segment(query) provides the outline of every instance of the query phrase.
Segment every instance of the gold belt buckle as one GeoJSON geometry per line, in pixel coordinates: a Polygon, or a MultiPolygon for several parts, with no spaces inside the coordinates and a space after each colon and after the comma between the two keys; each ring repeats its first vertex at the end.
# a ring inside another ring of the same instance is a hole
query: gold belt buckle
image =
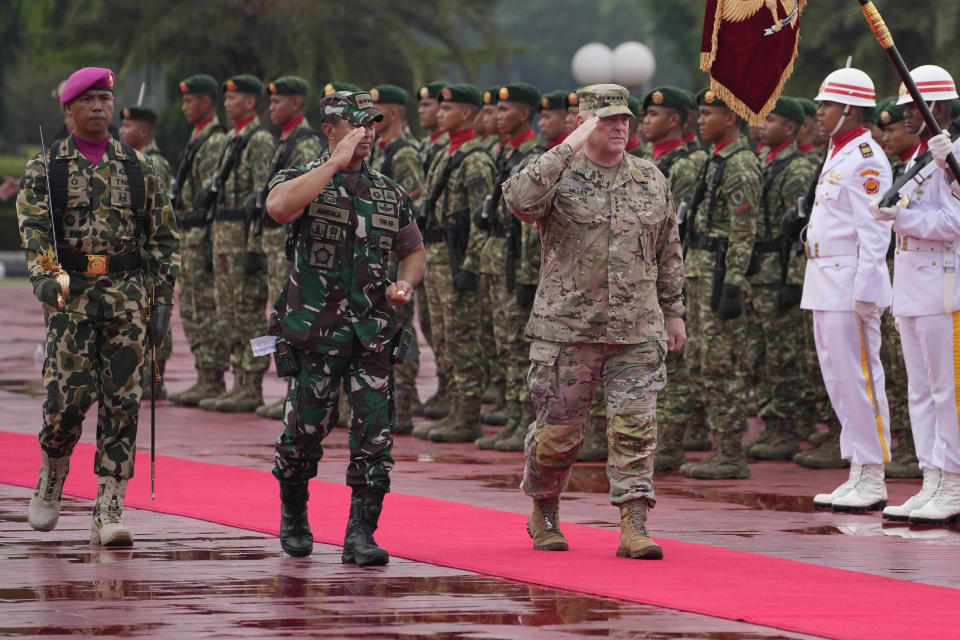
{"type": "Polygon", "coordinates": [[[95,275],[103,275],[108,273],[108,267],[109,257],[104,255],[86,254],[87,260],[86,274],[95,275]]]}

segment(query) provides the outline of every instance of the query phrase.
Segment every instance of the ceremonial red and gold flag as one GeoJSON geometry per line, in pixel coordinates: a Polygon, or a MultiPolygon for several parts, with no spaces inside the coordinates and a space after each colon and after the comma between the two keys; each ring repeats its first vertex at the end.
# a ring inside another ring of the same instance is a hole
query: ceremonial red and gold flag
{"type": "Polygon", "coordinates": [[[799,20],[807,0],[707,0],[706,5],[701,48],[701,69],[709,73],[711,80],[711,88],[731,109],[752,123],[759,123],[773,109],[786,81],[791,75],[799,41],[799,20]]]}

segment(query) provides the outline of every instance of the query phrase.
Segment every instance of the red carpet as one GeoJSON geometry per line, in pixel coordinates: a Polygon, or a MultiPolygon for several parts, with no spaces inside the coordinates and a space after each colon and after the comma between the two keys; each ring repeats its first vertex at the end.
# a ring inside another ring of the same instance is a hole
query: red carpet
{"type": "MultiPolygon", "coordinates": [[[[632,561],[614,557],[618,532],[567,523],[563,527],[571,546],[570,553],[533,552],[525,528],[526,516],[444,501],[390,493],[376,538],[392,555],[543,586],[698,613],[832,638],[956,638],[960,627],[960,591],[702,545],[659,539],[665,553],[664,561],[632,561]]],[[[278,530],[279,507],[277,483],[268,472],[164,457],[158,458],[158,499],[149,499],[149,456],[141,453],[137,462],[138,474],[128,489],[127,506],[200,519],[276,535],[278,530]]],[[[316,541],[341,545],[348,508],[348,488],[315,481],[311,483],[310,517],[316,541]]],[[[0,483],[34,487],[40,457],[36,437],[0,431],[0,483]]],[[[95,497],[91,445],[78,445],[64,493],[85,498],[95,497]]]]}

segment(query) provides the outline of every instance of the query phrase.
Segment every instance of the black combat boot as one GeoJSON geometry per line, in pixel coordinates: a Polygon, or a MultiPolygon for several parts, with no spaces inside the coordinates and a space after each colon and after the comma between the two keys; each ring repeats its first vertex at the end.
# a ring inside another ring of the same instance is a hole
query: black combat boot
{"type": "Polygon", "coordinates": [[[350,514],[346,529],[342,557],[342,563],[355,563],[361,566],[374,566],[385,565],[390,561],[387,551],[377,545],[373,537],[373,533],[377,528],[384,494],[376,490],[367,490],[359,491],[355,490],[351,499],[350,514]]]}
{"type": "Polygon", "coordinates": [[[295,557],[304,557],[312,554],[314,538],[309,526],[306,503],[309,496],[308,492],[307,483],[290,483],[280,482],[280,488],[281,508],[280,541],[282,549],[289,555],[295,557]]]}

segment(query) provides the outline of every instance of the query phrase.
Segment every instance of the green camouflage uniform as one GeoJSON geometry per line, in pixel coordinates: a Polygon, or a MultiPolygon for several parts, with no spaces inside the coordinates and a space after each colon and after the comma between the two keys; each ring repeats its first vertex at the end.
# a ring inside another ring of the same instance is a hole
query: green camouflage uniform
{"type": "MultiPolygon", "coordinates": [[[[110,138],[105,155],[95,167],[79,152],[73,136],[68,137],[51,156],[68,160],[67,200],[59,236],[59,254],[141,255],[146,265],[138,269],[93,275],[80,271],[70,271],[70,287],[63,310],[44,304],[47,334],[43,376],[46,390],[39,444],[50,457],[70,456],[81,435],[83,419],[92,402],[98,402],[97,451],[94,461],[95,474],[123,479],[132,478],[146,343],[149,281],[155,282],[157,304],[173,305],[173,288],[180,266],[178,227],[165,190],[145,156],[136,152],[145,183],[145,216],[142,235],[136,231],[121,142],[110,138]]],[[[50,273],[42,264],[40,253],[53,252],[46,174],[41,153],[27,163],[17,201],[18,223],[32,281],[50,273]]]]}
{"type": "Polygon", "coordinates": [[[643,497],[654,503],[652,478],[656,431],[656,396],[665,384],[666,321],[683,316],[683,265],[676,219],[667,182],[653,164],[626,154],[612,181],[582,154],[564,143],[546,152],[504,185],[504,197],[511,211],[526,222],[538,224],[544,246],[540,282],[525,334],[532,339],[528,380],[538,419],[526,435],[523,491],[538,500],[558,495],[565,487],[582,443],[587,410],[597,384],[604,383],[609,453],[607,464],[611,501],[617,504],[643,497]]]}
{"type": "MultiPolygon", "coordinates": [[[[660,436],[659,449],[669,448],[676,456],[683,458],[681,443],[687,426],[704,424],[706,419],[706,400],[705,391],[699,374],[698,335],[695,319],[689,315],[686,324],[688,339],[681,352],[668,353],[666,358],[667,386],[658,398],[657,419],[660,436]]],[[[668,180],[675,210],[679,210],[681,203],[691,199],[700,170],[708,158],[707,153],[698,147],[692,150],[685,144],[652,160],[668,180]]],[[[689,290],[685,290],[685,304],[688,309],[692,306],[689,290]]]]}
{"type": "MultiPolygon", "coordinates": [[[[257,191],[266,184],[275,143],[271,134],[263,129],[252,134],[237,163],[223,182],[216,218],[212,224],[214,291],[218,316],[218,328],[226,343],[231,364],[236,374],[251,373],[260,375],[269,365],[269,359],[253,357],[249,340],[265,333],[267,293],[266,273],[262,270],[252,274],[245,274],[244,264],[246,253],[262,254],[263,250],[248,223],[248,208],[257,191]]],[[[233,128],[227,133],[220,168],[221,172],[235,146],[241,138],[260,126],[259,118],[255,117],[239,131],[233,128]]]]}
{"type": "MultiPolygon", "coordinates": [[[[277,441],[273,474],[282,482],[300,483],[316,476],[317,464],[323,454],[322,441],[336,423],[341,380],[349,392],[352,415],[349,439],[350,459],[347,471],[347,485],[357,489],[373,488],[385,492],[389,490],[389,472],[393,465],[391,429],[395,418],[389,344],[400,326],[398,316],[383,296],[389,284],[388,261],[391,252],[405,253],[422,243],[413,215],[411,200],[397,184],[364,164],[355,180],[339,171],[305,211],[301,220],[292,271],[282,294],[276,302],[270,330],[292,345],[300,371],[290,378],[284,419],[285,431],[277,441]]],[[[271,181],[271,187],[310,171],[330,158],[328,151],[310,165],[283,171],[271,181]]]]}
{"type": "MultiPolygon", "coordinates": [[[[529,343],[524,337],[524,327],[529,317],[529,309],[521,308],[517,301],[515,285],[522,284],[517,277],[521,268],[521,253],[512,256],[513,266],[508,268],[508,238],[514,233],[520,233],[515,242],[523,243],[523,227],[533,227],[513,218],[501,196],[491,223],[491,228],[481,253],[479,269],[481,276],[481,287],[487,299],[491,313],[496,352],[490,355],[494,366],[504,372],[505,398],[508,403],[526,403],[530,401],[529,391],[524,382],[529,365],[529,343]],[[514,289],[507,291],[507,268],[514,269],[514,289]]],[[[497,176],[508,179],[536,160],[541,151],[539,138],[534,137],[523,142],[516,148],[506,143],[498,157],[497,176]]]]}
{"type": "MultiPolygon", "coordinates": [[[[290,264],[286,256],[285,243],[286,234],[283,225],[278,224],[264,212],[263,217],[263,228],[261,240],[263,251],[266,257],[267,267],[268,299],[271,304],[275,301],[289,274],[290,264]]],[[[312,130],[305,116],[298,124],[279,140],[269,167],[275,172],[295,166],[305,166],[319,157],[324,148],[319,136],[309,135],[300,138],[281,166],[279,162],[287,152],[288,141],[295,136],[305,135],[298,132],[312,130]]]]}
{"type": "Polygon", "coordinates": [[[767,422],[766,431],[779,434],[788,441],[797,442],[813,425],[805,404],[804,391],[809,373],[804,364],[804,314],[798,304],[788,309],[777,309],[777,294],[785,284],[802,288],[804,260],[796,254],[790,240],[782,235],[781,222],[783,217],[795,217],[798,199],[806,194],[816,167],[798,151],[796,143],[792,142],[767,161],[765,156],[760,216],[757,221],[757,240],[763,250],[758,272],[751,277],[751,297],[747,315],[748,333],[747,375],[752,375],[755,399],[760,409],[759,415],[767,422]],[[788,243],[785,253],[786,263],[782,263],[778,247],[784,243],[788,243]]]}
{"type": "MultiPolygon", "coordinates": [[[[169,162],[163,155],[155,141],[151,140],[141,151],[149,160],[157,174],[161,187],[167,190],[174,176],[169,162]]],[[[167,331],[160,348],[156,350],[157,366],[162,376],[166,364],[172,353],[172,326],[168,325],[167,331]]],[[[146,376],[144,380],[145,388],[150,388],[151,376],[146,376]]]]}
{"type": "MultiPolygon", "coordinates": [[[[385,175],[402,187],[410,198],[413,207],[418,208],[424,192],[422,165],[418,149],[418,142],[407,127],[398,138],[378,150],[371,165],[374,170],[385,175]],[[389,166],[385,166],[389,158],[389,166]]],[[[394,380],[398,398],[409,398],[411,402],[419,397],[416,388],[416,382],[419,371],[419,357],[394,367],[394,380]]],[[[414,313],[414,305],[410,304],[398,309],[401,321],[405,321],[407,316],[414,313]]],[[[398,411],[409,411],[410,406],[398,407],[398,411]]],[[[392,259],[390,267],[394,268],[396,261],[392,259]]]]}
{"type": "MultiPolygon", "coordinates": [[[[431,165],[438,155],[442,155],[442,150],[449,140],[448,133],[443,133],[431,144],[429,135],[422,138],[419,144],[418,152],[421,162],[422,173],[425,181],[430,172],[431,165]]],[[[421,327],[425,339],[436,354],[437,348],[433,338],[433,324],[430,314],[425,282],[416,289],[418,294],[417,309],[421,327]]],[[[435,361],[438,377],[445,381],[450,378],[451,372],[447,369],[441,369],[441,363],[439,357],[435,361]]],[[[425,182],[424,189],[428,188],[430,184],[425,182]]]]}
{"type": "MultiPolygon", "coordinates": [[[[450,176],[435,208],[425,236],[427,269],[425,280],[438,372],[449,371],[451,395],[459,400],[481,398],[485,380],[476,305],[477,292],[457,292],[453,286],[454,274],[451,269],[450,253],[444,237],[445,230],[453,226],[456,214],[465,212],[470,217],[492,190],[494,167],[492,160],[479,140],[474,138],[464,143],[451,154],[447,149],[435,159],[425,182],[430,188],[438,182],[453,155],[461,152],[468,155],[450,176]]],[[[459,269],[478,273],[483,232],[471,223],[465,251],[458,261],[459,269]]]]}
{"type": "Polygon", "coordinates": [[[218,327],[218,313],[206,260],[211,250],[211,242],[205,221],[207,211],[196,209],[194,203],[196,192],[210,181],[217,168],[217,164],[226,139],[215,116],[199,130],[194,130],[185,153],[191,152],[191,145],[201,141],[187,172],[177,187],[177,196],[174,202],[176,215],[181,231],[182,268],[179,283],[179,312],[185,336],[193,354],[196,369],[223,371],[228,367],[225,358],[226,346],[218,327]]]}
{"type": "Polygon", "coordinates": [[[717,255],[714,250],[697,248],[697,238],[715,238],[727,242],[724,285],[740,286],[745,304],[749,297],[749,287],[746,275],[754,241],[760,196],[761,171],[758,159],[742,137],[724,146],[711,159],[706,175],[707,188],[692,225],[688,222],[688,229],[693,231],[686,259],[686,285],[689,296],[688,320],[692,332],[700,336],[695,352],[698,363],[692,363],[692,371],[699,365],[700,377],[704,385],[707,404],[707,423],[714,435],[715,444],[720,440],[732,449],[730,453],[736,457],[742,456],[740,439],[748,413],[748,389],[742,364],[747,342],[747,325],[746,310],[736,319],[722,319],[710,305],[717,255]],[[719,158],[727,158],[722,182],[713,189],[719,158]]]}

